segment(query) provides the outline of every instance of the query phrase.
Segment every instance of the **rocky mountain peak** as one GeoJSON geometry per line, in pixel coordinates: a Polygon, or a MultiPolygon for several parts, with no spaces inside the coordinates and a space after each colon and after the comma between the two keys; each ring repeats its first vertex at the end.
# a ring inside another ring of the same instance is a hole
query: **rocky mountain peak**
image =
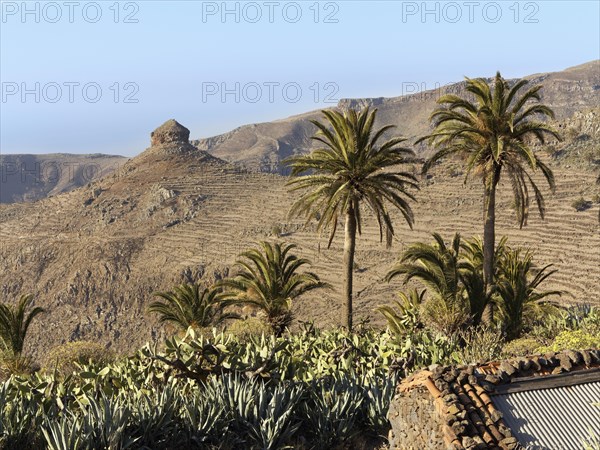
{"type": "Polygon", "coordinates": [[[151,134],[151,146],[153,147],[168,144],[189,144],[189,139],[190,131],[185,127],[173,119],[170,119],[154,130],[151,134]]]}

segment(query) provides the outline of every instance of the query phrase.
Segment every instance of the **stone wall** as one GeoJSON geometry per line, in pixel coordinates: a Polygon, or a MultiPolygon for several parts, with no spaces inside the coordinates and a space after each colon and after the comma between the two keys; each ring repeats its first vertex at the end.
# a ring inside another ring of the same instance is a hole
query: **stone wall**
{"type": "Polygon", "coordinates": [[[390,405],[388,416],[392,428],[389,435],[390,450],[441,450],[452,449],[444,442],[442,422],[436,411],[434,399],[425,387],[416,387],[406,392],[397,394],[390,405]]]}

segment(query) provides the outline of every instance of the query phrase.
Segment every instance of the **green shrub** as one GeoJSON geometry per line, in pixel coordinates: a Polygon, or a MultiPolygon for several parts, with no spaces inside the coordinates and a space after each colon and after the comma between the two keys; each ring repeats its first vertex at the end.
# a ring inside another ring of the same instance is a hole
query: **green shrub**
{"type": "Polygon", "coordinates": [[[447,336],[452,336],[464,327],[469,321],[469,314],[467,302],[460,299],[457,301],[447,301],[442,297],[437,296],[428,299],[421,304],[419,314],[425,324],[430,328],[447,336]]]}
{"type": "Polygon", "coordinates": [[[580,198],[572,202],[571,206],[577,211],[579,212],[584,211],[588,209],[592,206],[592,202],[586,200],[582,197],[580,197],[580,198]]]}
{"type": "Polygon", "coordinates": [[[272,329],[267,322],[259,317],[249,317],[243,320],[236,320],[231,323],[226,330],[226,334],[230,334],[238,340],[245,341],[252,337],[258,337],[262,335],[269,335],[273,333],[272,329]]]}
{"type": "Polygon", "coordinates": [[[514,357],[526,356],[531,355],[538,353],[537,349],[542,345],[542,342],[532,337],[523,337],[506,343],[502,349],[502,355],[507,358],[514,357]]]}
{"type": "Polygon", "coordinates": [[[456,352],[456,359],[462,364],[483,363],[497,359],[501,353],[504,340],[500,330],[484,326],[479,326],[459,332],[459,335],[462,342],[462,348],[456,352]]]}
{"type": "Polygon", "coordinates": [[[600,308],[592,307],[589,312],[581,321],[581,329],[587,332],[592,335],[596,336],[600,336],[600,308]]]}
{"type": "Polygon", "coordinates": [[[583,330],[593,335],[600,335],[600,308],[594,307],[588,304],[580,304],[558,309],[556,314],[547,315],[540,320],[536,324],[531,326],[527,336],[534,338],[544,345],[550,345],[556,336],[565,331],[583,330]]]}
{"type": "Polygon", "coordinates": [[[104,366],[115,360],[115,354],[103,346],[95,342],[85,341],[75,341],[66,343],[53,348],[45,358],[44,367],[46,371],[52,371],[57,370],[60,375],[67,375],[78,369],[77,365],[86,364],[91,364],[100,366],[104,366]]]}
{"type": "Polygon", "coordinates": [[[565,331],[560,333],[554,340],[551,345],[545,347],[541,347],[536,350],[537,353],[544,353],[550,351],[556,352],[569,349],[576,350],[580,350],[594,348],[600,348],[600,335],[595,335],[583,330],[577,330],[573,331],[565,331]]]}

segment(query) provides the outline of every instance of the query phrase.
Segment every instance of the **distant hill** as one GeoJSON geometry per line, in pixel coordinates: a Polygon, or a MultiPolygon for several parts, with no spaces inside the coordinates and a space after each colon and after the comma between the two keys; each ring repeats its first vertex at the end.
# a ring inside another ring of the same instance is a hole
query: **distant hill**
{"type": "Polygon", "coordinates": [[[97,179],[111,174],[126,162],[128,158],[112,155],[94,154],[84,155],[59,153],[61,154],[0,154],[0,203],[6,203],[35,201],[45,197],[67,192],[97,179]]]}
{"type": "MultiPolygon", "coordinates": [[[[308,152],[314,145],[310,138],[315,133],[315,128],[308,120],[321,118],[320,111],[313,111],[276,121],[243,126],[224,134],[209,138],[192,141],[193,144],[224,160],[243,164],[251,169],[272,172],[286,173],[286,169],[281,165],[281,161],[292,154],[308,152]]],[[[600,103],[600,59],[558,72],[531,75],[527,77],[533,85],[543,83],[543,101],[553,108],[558,122],[565,121],[578,112],[598,107],[600,103]]],[[[370,106],[378,107],[378,124],[396,124],[396,133],[411,139],[427,134],[429,127],[428,117],[436,105],[436,100],[445,93],[464,94],[465,82],[459,82],[438,89],[404,96],[387,98],[344,99],[339,102],[338,108],[370,106]]],[[[427,147],[421,146],[419,150],[424,153],[427,147]]]]}
{"type": "MultiPolygon", "coordinates": [[[[589,127],[598,123],[597,117],[587,121],[585,114],[594,109],[598,115],[600,100],[600,59],[558,72],[530,75],[531,84],[543,83],[543,100],[556,111],[557,125],[567,130],[565,143],[554,145],[551,149],[558,161],[583,167],[600,163],[600,139],[598,130],[589,133],[589,127]],[[577,129],[582,126],[587,130],[577,134],[577,129]]],[[[2,172],[0,180],[0,203],[32,201],[65,192],[84,185],[98,177],[108,175],[127,161],[125,157],[97,154],[91,155],[58,154],[36,155],[0,155],[2,172]]],[[[315,145],[310,138],[316,130],[309,120],[322,118],[319,110],[306,113],[275,121],[242,126],[222,135],[190,141],[192,144],[220,159],[246,167],[250,170],[286,174],[288,170],[280,163],[286,158],[294,154],[308,152],[315,145]]],[[[428,117],[435,106],[436,99],[444,93],[464,93],[464,82],[458,82],[438,89],[404,96],[387,98],[342,99],[337,106],[341,108],[356,107],[369,105],[379,109],[378,124],[393,124],[397,126],[395,132],[411,139],[423,135],[429,130],[428,117]]],[[[427,148],[423,145],[416,149],[422,156],[426,156],[427,148]]]]}

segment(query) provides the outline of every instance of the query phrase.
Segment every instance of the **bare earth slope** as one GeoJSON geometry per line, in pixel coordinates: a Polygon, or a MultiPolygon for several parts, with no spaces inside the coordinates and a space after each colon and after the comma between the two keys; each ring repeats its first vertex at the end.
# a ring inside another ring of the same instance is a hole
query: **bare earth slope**
{"type": "Polygon", "coordinates": [[[128,159],[120,156],[97,154],[86,155],[70,154],[2,154],[0,158],[0,203],[7,203],[32,201],[70,191],[94,180],[109,175],[119,168],[128,159]]]}
{"type": "MultiPolygon", "coordinates": [[[[296,317],[323,325],[337,323],[341,288],[341,235],[328,251],[313,230],[301,230],[300,223],[285,218],[291,199],[285,189],[285,178],[276,174],[242,173],[198,150],[184,155],[144,154],[127,163],[118,173],[84,188],[35,203],[0,206],[0,286],[2,298],[11,298],[23,292],[35,292],[38,304],[48,309],[47,317],[34,325],[29,343],[31,349],[41,353],[54,345],[72,339],[98,340],[125,351],[160,336],[160,328],[146,310],[153,291],[167,289],[175,283],[203,278],[211,281],[225,274],[239,252],[256,239],[275,239],[274,233],[281,233],[282,239],[299,244],[301,253],[314,261],[316,271],[333,284],[337,290],[308,296],[295,304],[296,317]]],[[[513,222],[509,189],[503,185],[499,209],[499,235],[508,234],[511,243],[534,247],[540,263],[555,263],[559,271],[547,287],[569,290],[565,300],[600,304],[600,238],[597,207],[578,213],[569,205],[582,194],[589,198],[595,189],[593,174],[567,169],[557,171],[557,194],[548,196],[548,216],[545,222],[533,216],[528,226],[520,231],[513,222]]],[[[438,231],[448,238],[457,230],[467,237],[481,232],[481,190],[479,184],[463,186],[461,177],[451,177],[441,170],[423,185],[415,211],[417,223],[413,232],[397,218],[398,233],[394,246],[389,250],[379,243],[373,221],[367,217],[368,225],[358,242],[356,277],[356,311],[359,318],[371,317],[375,306],[392,300],[400,284],[390,286],[380,281],[404,245],[428,238],[431,231],[438,231]]]]}
{"type": "MultiPolygon", "coordinates": [[[[308,120],[319,118],[319,110],[303,114],[276,121],[243,126],[222,135],[191,142],[200,148],[209,152],[215,156],[231,162],[242,163],[248,167],[259,170],[286,173],[280,162],[292,153],[301,153],[309,151],[313,144],[310,139],[315,129],[308,120]]],[[[543,83],[543,101],[553,107],[559,121],[572,116],[575,112],[596,107],[600,104],[600,59],[558,72],[532,75],[528,77],[531,85],[543,83]]],[[[377,107],[379,111],[378,118],[379,124],[392,124],[397,126],[395,133],[412,139],[427,133],[429,115],[436,105],[436,100],[445,93],[464,94],[464,81],[428,91],[399,97],[367,99],[345,99],[340,101],[338,107],[364,106],[368,105],[377,107]]]]}
{"type": "MultiPolygon", "coordinates": [[[[96,340],[128,352],[147,341],[160,338],[163,330],[146,310],[154,291],[168,289],[176,283],[201,279],[210,282],[227,274],[240,251],[259,239],[280,239],[298,244],[300,253],[314,261],[314,270],[333,284],[336,290],[308,295],[293,306],[298,318],[325,325],[338,323],[340,307],[342,235],[338,236],[329,250],[313,229],[302,229],[300,221],[285,218],[292,198],[285,188],[286,177],[277,174],[246,172],[187,143],[189,132],[174,121],[168,121],[152,137],[152,147],[124,164],[113,174],[72,191],[31,203],[0,205],[0,295],[6,300],[28,292],[36,293],[37,304],[47,309],[47,316],[33,325],[28,346],[38,357],[57,343],[78,339],[96,340]]],[[[600,232],[598,222],[598,204],[578,213],[570,204],[581,197],[591,200],[598,191],[593,171],[570,164],[569,154],[592,149],[591,163],[600,140],[600,123],[597,109],[579,111],[561,123],[562,128],[575,130],[564,148],[565,165],[553,163],[558,188],[554,195],[545,190],[548,212],[545,222],[533,214],[527,227],[520,231],[513,220],[511,188],[501,184],[498,205],[498,236],[508,235],[512,244],[533,247],[540,264],[554,263],[559,270],[546,287],[568,291],[563,300],[600,304],[600,232]]],[[[359,319],[371,316],[375,322],[382,322],[373,308],[394,298],[401,283],[388,285],[380,281],[405,244],[427,239],[436,230],[448,239],[458,230],[464,237],[482,233],[482,199],[480,183],[463,184],[459,165],[439,167],[423,184],[415,208],[416,224],[412,231],[396,216],[397,237],[391,250],[381,244],[372,218],[365,214],[366,226],[358,242],[356,260],[356,312],[359,319]]]]}

